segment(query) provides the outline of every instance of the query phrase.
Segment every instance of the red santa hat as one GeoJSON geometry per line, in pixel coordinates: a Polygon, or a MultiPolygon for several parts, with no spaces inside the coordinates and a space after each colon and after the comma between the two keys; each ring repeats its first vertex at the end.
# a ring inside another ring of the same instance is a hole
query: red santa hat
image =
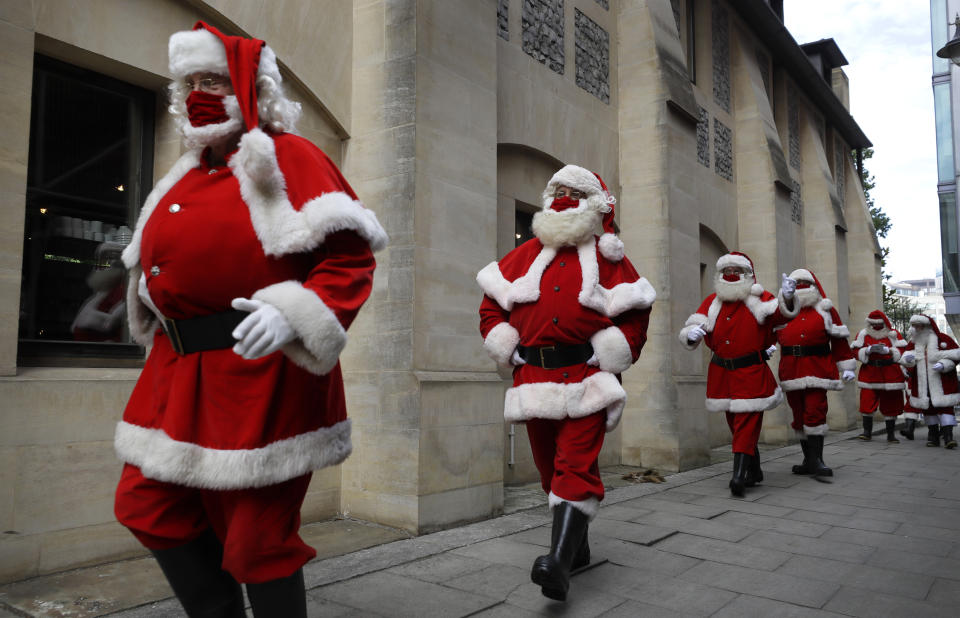
{"type": "Polygon", "coordinates": [[[885,313],[880,310],[874,310],[867,315],[866,323],[870,326],[877,326],[884,325],[888,330],[892,329],[892,325],[885,313]]]}
{"type": "Polygon", "coordinates": [[[920,326],[925,326],[930,327],[933,331],[939,335],[940,332],[935,320],[931,317],[925,314],[916,314],[911,316],[910,321],[911,326],[915,327],[920,326]]]}
{"type": "Polygon", "coordinates": [[[763,287],[756,281],[756,276],[752,260],[745,253],[734,251],[720,257],[716,264],[716,269],[717,273],[721,273],[724,268],[731,267],[736,267],[744,269],[753,277],[755,282],[751,288],[751,293],[755,296],[761,296],[764,291],[763,287]]]}
{"type": "Polygon", "coordinates": [[[548,183],[544,195],[552,195],[556,190],[558,186],[565,186],[582,191],[589,197],[599,196],[609,209],[604,213],[602,221],[603,233],[599,240],[599,248],[602,255],[609,260],[617,262],[624,258],[624,246],[622,242],[616,235],[616,228],[614,223],[616,198],[612,195],[602,179],[598,174],[577,165],[568,164],[555,173],[548,183]]]}
{"type": "Polygon", "coordinates": [[[202,21],[198,21],[192,30],[174,33],[169,40],[169,69],[174,78],[183,79],[192,73],[209,72],[230,76],[234,92],[244,119],[245,128],[249,131],[260,125],[257,109],[257,78],[263,76],[271,77],[278,85],[282,80],[277,65],[275,54],[262,40],[237,36],[229,36],[202,21]]]}

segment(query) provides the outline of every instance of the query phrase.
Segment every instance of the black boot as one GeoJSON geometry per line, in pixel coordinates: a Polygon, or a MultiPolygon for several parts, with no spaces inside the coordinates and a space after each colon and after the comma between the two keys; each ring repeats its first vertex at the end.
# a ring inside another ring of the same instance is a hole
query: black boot
{"type": "Polygon", "coordinates": [[[802,475],[807,475],[811,473],[810,458],[810,447],[807,439],[803,439],[799,443],[804,457],[803,462],[799,465],[792,466],[792,470],[793,474],[802,475]]]}
{"type": "Polygon", "coordinates": [[[926,446],[931,447],[939,447],[939,425],[928,425],[928,436],[926,446]]]}
{"type": "Polygon", "coordinates": [[[811,435],[806,438],[808,438],[809,457],[808,456],[810,474],[816,477],[833,477],[833,471],[824,464],[822,456],[824,443],[824,436],[820,435],[811,435]]]}
{"type": "Polygon", "coordinates": [[[245,618],[242,587],[232,576],[221,568],[223,548],[213,531],[209,529],[199,537],[181,546],[152,552],[189,618],[245,618]]]}
{"type": "Polygon", "coordinates": [[[553,522],[551,548],[550,553],[538,557],[534,562],[531,573],[531,580],[541,587],[543,595],[549,598],[562,601],[566,600],[569,584],[570,571],[577,553],[580,548],[589,520],[589,516],[565,501],[556,505],[553,510],[553,522]]]}
{"type": "Polygon", "coordinates": [[[588,540],[589,526],[588,524],[584,529],[583,537],[579,548],[571,566],[571,572],[589,565],[590,563],[590,549],[588,540]]]}
{"type": "Polygon", "coordinates": [[[303,572],[302,567],[287,577],[256,584],[246,583],[247,592],[255,618],[306,618],[307,612],[303,572]]]}
{"type": "Polygon", "coordinates": [[[748,463],[745,487],[753,487],[763,481],[763,474],[760,465],[759,452],[756,448],[753,454],[748,456],[749,460],[748,463]]]}
{"type": "Polygon", "coordinates": [[[863,430],[862,434],[858,436],[858,439],[865,441],[871,441],[872,437],[873,417],[870,415],[862,415],[863,430]]]}
{"type": "Polygon", "coordinates": [[[951,450],[957,448],[957,443],[953,436],[953,426],[941,426],[941,434],[943,438],[943,443],[946,448],[951,450]]]}
{"type": "Polygon", "coordinates": [[[899,443],[900,441],[896,438],[895,433],[895,419],[886,419],[885,422],[887,437],[887,443],[899,443]]]}
{"type": "Polygon", "coordinates": [[[914,432],[916,423],[916,419],[905,419],[905,429],[900,430],[900,434],[905,437],[909,440],[914,440],[914,432]]]}
{"type": "Polygon", "coordinates": [[[733,496],[744,497],[744,489],[746,485],[751,456],[747,454],[738,452],[734,453],[733,468],[733,474],[729,484],[730,491],[733,496]]]}

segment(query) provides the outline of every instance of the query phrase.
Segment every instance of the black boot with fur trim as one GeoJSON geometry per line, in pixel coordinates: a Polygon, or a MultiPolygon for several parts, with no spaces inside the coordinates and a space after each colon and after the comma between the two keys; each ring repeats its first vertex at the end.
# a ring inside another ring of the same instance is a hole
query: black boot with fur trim
{"type": "Polygon", "coordinates": [[[540,586],[543,595],[554,600],[565,601],[569,587],[570,572],[580,550],[589,521],[589,516],[573,506],[570,502],[563,501],[553,507],[553,523],[550,553],[538,557],[534,562],[531,573],[531,581],[540,586]]]}

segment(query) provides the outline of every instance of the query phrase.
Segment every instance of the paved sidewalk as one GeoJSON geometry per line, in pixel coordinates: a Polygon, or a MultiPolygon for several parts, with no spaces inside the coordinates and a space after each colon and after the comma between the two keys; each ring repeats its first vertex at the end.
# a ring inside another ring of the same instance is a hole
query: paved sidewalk
{"type": "MultiPolygon", "coordinates": [[[[529,580],[530,565],[549,543],[549,513],[542,507],[438,533],[389,543],[329,559],[312,561],[305,568],[311,616],[653,616],[911,616],[960,616],[960,450],[925,448],[925,428],[915,441],[889,445],[880,433],[870,442],[855,441],[856,431],[828,436],[824,457],[836,474],[832,484],[790,474],[790,466],[801,459],[797,445],[762,453],[765,481],[741,499],[732,498],[727,488],[730,462],[668,476],[665,484],[632,485],[610,491],[589,531],[595,566],[573,577],[568,603],[547,600],[529,580]]],[[[179,606],[171,599],[110,615],[137,618],[180,615],[179,606]]]]}

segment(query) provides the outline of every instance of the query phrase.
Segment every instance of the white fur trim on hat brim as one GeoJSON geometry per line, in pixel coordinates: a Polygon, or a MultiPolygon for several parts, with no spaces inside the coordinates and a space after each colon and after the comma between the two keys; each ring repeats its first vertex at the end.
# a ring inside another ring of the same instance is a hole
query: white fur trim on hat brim
{"type": "Polygon", "coordinates": [[[540,382],[522,384],[508,389],[505,394],[504,419],[510,422],[520,422],[536,418],[559,420],[566,418],[582,418],[601,411],[606,411],[607,417],[606,428],[608,432],[614,429],[619,421],[626,399],[626,393],[617,378],[611,373],[601,371],[590,376],[581,382],[568,383],[540,382]]]}
{"type": "Polygon", "coordinates": [[[553,175],[548,183],[547,188],[548,192],[561,185],[582,191],[588,194],[602,194],[603,190],[599,180],[595,174],[589,170],[573,164],[564,166],[553,175]]]}
{"type": "Polygon", "coordinates": [[[718,272],[728,267],[736,267],[744,269],[750,273],[754,272],[753,267],[749,259],[744,256],[729,254],[725,254],[719,258],[716,264],[716,269],[718,272]]]}
{"type": "Polygon", "coordinates": [[[911,316],[910,321],[911,326],[923,326],[932,327],[932,321],[928,317],[923,315],[918,314],[911,316]]]}
{"type": "Polygon", "coordinates": [[[781,388],[786,392],[808,389],[816,389],[833,390],[838,391],[843,389],[844,384],[839,378],[835,379],[825,378],[814,376],[806,376],[798,378],[779,381],[781,388]]]}
{"type": "Polygon", "coordinates": [[[610,233],[605,233],[600,236],[598,245],[601,255],[608,260],[612,262],[618,262],[622,260],[624,256],[624,244],[621,239],[614,234],[610,233]]]}
{"type": "Polygon", "coordinates": [[[284,316],[296,333],[297,338],[283,346],[282,350],[295,364],[312,373],[323,376],[328,373],[338,364],[339,356],[348,341],[346,332],[334,313],[313,290],[307,289],[299,281],[285,281],[268,286],[259,290],[252,295],[253,299],[265,302],[277,308],[284,316]]]}
{"type": "Polygon", "coordinates": [[[765,411],[773,408],[779,405],[783,400],[783,393],[779,385],[775,390],[773,394],[767,397],[734,399],[732,398],[706,398],[706,407],[709,412],[720,412],[743,413],[765,411]]]}
{"type": "Polygon", "coordinates": [[[168,47],[170,73],[176,78],[182,79],[194,73],[207,72],[216,73],[222,75],[229,75],[229,69],[225,49],[221,40],[211,32],[203,28],[194,30],[177,32],[170,36],[168,47]]]}
{"type": "Polygon", "coordinates": [[[862,389],[871,390],[892,391],[903,390],[906,385],[906,382],[882,383],[878,383],[866,382],[858,380],[857,382],[857,386],[862,389]]]}
{"type": "Polygon", "coordinates": [[[579,501],[569,500],[560,497],[551,491],[548,496],[549,509],[552,509],[564,502],[568,503],[574,508],[587,515],[590,521],[594,519],[598,513],[599,509],[599,500],[594,497],[579,501]]]}
{"type": "Polygon", "coordinates": [[[633,357],[630,345],[621,329],[616,326],[611,326],[597,332],[589,339],[599,363],[599,369],[615,374],[619,374],[627,370],[633,364],[633,357]]]}
{"type": "Polygon", "coordinates": [[[114,443],[117,455],[123,461],[139,467],[144,476],[153,480],[202,489],[229,490],[262,487],[277,484],[313,471],[343,462],[351,453],[351,421],[347,419],[334,425],[273,442],[263,447],[251,449],[216,449],[176,440],[160,429],[148,428],[122,421],[117,424],[114,443]]]}
{"type": "Polygon", "coordinates": [[[799,268],[791,272],[787,277],[796,280],[802,280],[810,283],[816,287],[816,280],[811,272],[807,269],[799,268]]]}
{"type": "Polygon", "coordinates": [[[519,332],[511,325],[507,322],[501,322],[491,329],[484,340],[483,345],[490,357],[500,365],[509,366],[514,352],[520,340],[519,332]]]}
{"type": "Polygon", "coordinates": [[[824,436],[828,434],[829,430],[829,424],[822,424],[817,426],[811,426],[803,425],[804,436],[809,436],[813,435],[816,436],[824,436]]]}

